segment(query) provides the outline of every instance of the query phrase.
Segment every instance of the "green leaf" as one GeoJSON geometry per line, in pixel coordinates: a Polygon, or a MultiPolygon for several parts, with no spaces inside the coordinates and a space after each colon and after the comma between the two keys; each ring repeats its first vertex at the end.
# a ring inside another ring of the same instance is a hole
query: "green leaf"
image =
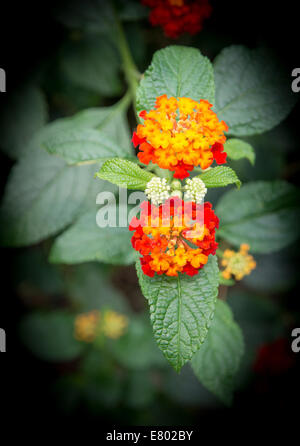
{"type": "Polygon", "coordinates": [[[70,268],[65,278],[65,292],[71,301],[82,312],[98,309],[108,308],[115,311],[128,314],[130,311],[129,306],[121,291],[113,286],[107,273],[105,273],[103,266],[97,263],[87,263],[70,268]]]}
{"type": "Polygon", "coordinates": [[[119,76],[119,71],[120,63],[117,51],[107,36],[95,35],[84,35],[81,39],[69,43],[62,55],[62,68],[67,77],[75,84],[79,86],[84,87],[99,93],[104,96],[116,96],[120,94],[122,90],[122,85],[119,76]]]}
{"type": "Polygon", "coordinates": [[[124,265],[134,263],[136,257],[136,253],[132,248],[130,241],[131,235],[127,227],[108,227],[100,228],[96,222],[96,212],[94,210],[86,213],[79,218],[74,224],[55,240],[50,253],[50,261],[54,263],[59,263],[74,264],[91,261],[98,261],[118,265],[124,265]]]}
{"type": "Polygon", "coordinates": [[[60,119],[47,125],[39,136],[38,142],[43,144],[49,153],[56,154],[62,157],[70,163],[83,163],[87,161],[103,160],[118,155],[131,157],[133,153],[126,116],[126,111],[130,101],[130,95],[125,95],[119,102],[109,107],[93,108],[82,111],[70,118],[60,119]]]}
{"type": "Polygon", "coordinates": [[[130,95],[125,95],[120,101],[113,105],[108,107],[103,107],[91,108],[78,112],[74,116],[58,119],[47,124],[35,133],[24,149],[27,152],[38,147],[42,147],[43,143],[46,143],[59,135],[70,132],[88,129],[96,129],[106,136],[106,138],[111,138],[115,143],[123,147],[130,156],[133,152],[126,115],[126,111],[130,101],[130,95]]]}
{"type": "Polygon", "coordinates": [[[97,128],[107,140],[107,135],[114,139],[116,147],[122,143],[125,153],[132,154],[128,126],[124,116],[131,97],[127,95],[112,107],[93,108],[82,111],[71,118],[60,119],[46,125],[37,132],[26,146],[25,155],[13,168],[7,186],[1,212],[2,244],[9,246],[22,246],[38,242],[47,237],[54,234],[69,224],[81,213],[93,205],[95,210],[95,198],[97,194],[107,183],[93,180],[93,176],[97,167],[90,166],[70,167],[62,160],[49,154],[41,148],[43,142],[52,140],[73,131],[87,131],[97,128]]]}
{"type": "Polygon", "coordinates": [[[82,6],[82,2],[79,0],[72,0],[62,3],[58,11],[57,17],[65,26],[78,31],[78,29],[86,31],[88,33],[101,33],[106,34],[112,31],[115,21],[114,11],[113,9],[112,2],[105,0],[86,0],[84,8],[82,6]]]}
{"type": "Polygon", "coordinates": [[[44,97],[41,91],[36,87],[30,85],[25,87],[21,90],[14,93],[10,99],[10,101],[5,108],[5,112],[1,114],[0,127],[1,140],[0,145],[3,151],[12,158],[17,159],[26,151],[27,144],[35,132],[41,128],[45,124],[47,117],[47,105],[44,97]]]}
{"type": "Polygon", "coordinates": [[[272,57],[267,50],[263,49],[250,50],[242,46],[231,46],[224,49],[216,59],[214,63],[216,91],[215,109],[219,118],[225,121],[229,127],[229,134],[237,136],[250,135],[262,133],[276,126],[289,114],[297,99],[290,89],[290,73],[283,70],[281,64],[272,57]]]}
{"type": "Polygon", "coordinates": [[[58,311],[45,313],[41,312],[35,312],[28,315],[24,318],[21,324],[20,331],[22,340],[25,344],[35,355],[44,360],[56,362],[71,361],[80,355],[84,346],[74,339],[74,316],[66,312],[58,311]]]}
{"type": "Polygon", "coordinates": [[[102,161],[115,156],[124,156],[129,155],[127,150],[100,131],[93,129],[85,129],[77,130],[73,129],[68,131],[61,132],[49,139],[43,144],[49,153],[58,155],[64,159],[70,164],[74,164],[83,163],[91,161],[102,161]]]}
{"type": "Polygon", "coordinates": [[[234,322],[232,313],[229,307],[225,302],[218,300],[216,305],[215,316],[205,342],[196,353],[192,359],[191,364],[196,375],[204,386],[221,399],[225,404],[230,405],[232,401],[232,396],[234,388],[234,379],[239,367],[244,350],[244,345],[242,333],[238,325],[234,322]]]}
{"type": "Polygon", "coordinates": [[[102,166],[99,172],[95,173],[97,177],[103,180],[106,180],[121,187],[131,189],[144,190],[147,184],[155,175],[141,168],[136,164],[130,161],[118,158],[106,161],[102,166]]]}
{"type": "Polygon", "coordinates": [[[161,95],[165,94],[169,97],[188,97],[196,100],[205,99],[214,104],[214,78],[212,65],[208,59],[201,54],[199,50],[194,48],[181,46],[170,46],[156,52],[150,66],[145,73],[137,90],[137,107],[138,111],[145,110],[149,111],[154,108],[156,98],[161,95]]]}
{"type": "Polygon", "coordinates": [[[152,279],[142,272],[139,261],[137,265],[137,272],[142,292],[149,302],[151,319],[156,340],[165,357],[178,372],[184,364],[191,359],[193,355],[204,341],[206,337],[213,317],[219,281],[216,257],[210,256],[206,265],[194,278],[181,274],[176,278],[163,275],[155,275],[152,279]]]}
{"type": "Polygon", "coordinates": [[[131,317],[129,323],[127,332],[120,338],[111,342],[110,349],[114,357],[120,364],[129,369],[136,370],[146,369],[150,367],[164,365],[166,362],[162,354],[154,340],[151,326],[148,319],[147,321],[143,315],[136,317],[131,317]]]}
{"type": "Polygon", "coordinates": [[[199,176],[208,188],[213,187],[224,187],[230,184],[236,184],[239,189],[242,182],[238,178],[234,170],[229,167],[222,166],[218,166],[208,170],[199,176]]]}
{"type": "Polygon", "coordinates": [[[48,124],[36,134],[34,139],[40,146],[44,143],[47,147],[49,140],[53,140],[58,135],[74,131],[78,132],[82,130],[89,129],[98,130],[107,137],[124,148],[128,154],[133,153],[126,116],[126,112],[130,101],[130,95],[126,94],[120,101],[113,105],[108,107],[103,107],[91,108],[78,112],[74,116],[56,120],[48,124]]]}
{"type": "Polygon", "coordinates": [[[171,368],[166,369],[166,377],[163,391],[168,397],[182,408],[185,407],[197,407],[200,405],[207,408],[215,408],[221,405],[217,398],[201,384],[195,375],[189,363],[181,369],[180,375],[171,368]]]}
{"type": "Polygon", "coordinates": [[[299,191],[293,186],[284,181],[276,181],[272,182],[262,181],[245,184],[240,191],[232,190],[223,195],[217,205],[216,212],[220,220],[220,228],[218,232],[219,236],[225,239],[237,247],[242,243],[249,243],[251,251],[255,252],[266,253],[277,251],[283,248],[293,242],[300,236],[299,223],[300,214],[299,201],[299,191]]]}
{"type": "Polygon", "coordinates": [[[6,246],[24,246],[38,242],[56,233],[72,222],[74,218],[78,216],[89,194],[93,175],[95,170],[95,166],[78,166],[70,167],[62,159],[50,155],[39,147],[29,151],[12,169],[6,188],[0,213],[1,243],[6,246]]]}
{"type": "Polygon", "coordinates": [[[224,151],[227,153],[228,157],[234,160],[238,160],[242,158],[246,158],[250,161],[253,166],[255,162],[255,153],[253,148],[250,144],[239,139],[234,138],[230,138],[232,139],[227,140],[224,146],[224,151]]]}

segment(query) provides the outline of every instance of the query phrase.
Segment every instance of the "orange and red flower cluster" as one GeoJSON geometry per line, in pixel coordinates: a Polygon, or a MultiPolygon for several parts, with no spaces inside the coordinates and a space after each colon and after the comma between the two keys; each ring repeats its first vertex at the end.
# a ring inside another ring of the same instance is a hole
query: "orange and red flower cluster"
{"type": "Polygon", "coordinates": [[[189,176],[188,171],[192,171],[195,165],[204,169],[208,168],[215,161],[219,164],[226,163],[226,154],[223,150],[223,145],[227,139],[223,133],[229,129],[224,121],[219,121],[217,115],[211,109],[212,105],[206,100],[195,101],[189,98],[176,98],[171,96],[168,100],[167,95],[162,95],[156,99],[155,109],[148,112],[143,111],[139,114],[144,120],[144,124],[139,124],[132,140],[135,147],[139,145],[138,159],[143,163],[148,165],[150,161],[162,168],[174,171],[174,178],[182,179],[189,176]]]}
{"type": "Polygon", "coordinates": [[[215,230],[218,226],[219,220],[212,209],[212,205],[208,202],[199,205],[193,202],[185,202],[177,197],[171,197],[158,207],[147,201],[141,203],[140,218],[134,217],[131,221],[129,229],[135,231],[132,237],[132,247],[142,255],[140,260],[143,272],[152,278],[155,273],[171,276],[177,276],[178,272],[185,273],[191,276],[195,275],[207,262],[209,254],[215,254],[218,245],[215,240],[215,230]]]}
{"type": "Polygon", "coordinates": [[[177,38],[183,33],[188,33],[193,35],[201,31],[203,25],[203,21],[211,15],[212,9],[208,0],[143,0],[142,3],[151,8],[150,21],[153,26],[160,26],[163,28],[166,35],[171,38],[177,38]]]}

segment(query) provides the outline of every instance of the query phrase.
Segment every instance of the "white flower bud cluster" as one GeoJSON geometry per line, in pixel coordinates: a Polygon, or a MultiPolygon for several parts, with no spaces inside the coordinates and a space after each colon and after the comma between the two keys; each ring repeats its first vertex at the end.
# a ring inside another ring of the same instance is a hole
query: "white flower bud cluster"
{"type": "Polygon", "coordinates": [[[175,197],[182,198],[182,192],[179,190],[174,190],[173,192],[172,190],[171,197],[175,197]]]}
{"type": "Polygon", "coordinates": [[[199,178],[194,178],[192,179],[187,179],[186,181],[186,185],[184,186],[185,192],[185,199],[194,201],[197,203],[199,203],[203,201],[203,199],[207,192],[207,188],[205,186],[204,182],[199,178]]]}
{"type": "Polygon", "coordinates": [[[147,184],[145,191],[145,193],[147,197],[154,205],[158,205],[164,202],[169,197],[170,185],[167,184],[167,179],[165,178],[153,177],[147,184]]]}

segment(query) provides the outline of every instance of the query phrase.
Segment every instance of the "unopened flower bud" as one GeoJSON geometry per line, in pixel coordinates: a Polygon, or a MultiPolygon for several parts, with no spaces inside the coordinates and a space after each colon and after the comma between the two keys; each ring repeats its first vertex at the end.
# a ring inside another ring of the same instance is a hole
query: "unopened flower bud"
{"type": "Polygon", "coordinates": [[[169,196],[170,185],[167,184],[167,180],[165,178],[153,177],[147,184],[145,191],[145,193],[147,197],[154,205],[158,205],[164,202],[169,196]]]}
{"type": "Polygon", "coordinates": [[[192,179],[187,179],[186,181],[186,185],[184,186],[185,192],[185,199],[194,201],[198,203],[202,202],[207,192],[207,188],[205,186],[204,182],[199,178],[194,178],[192,179]]]}
{"type": "Polygon", "coordinates": [[[181,198],[182,198],[182,192],[179,190],[174,190],[171,194],[172,197],[176,197],[174,196],[181,198]]]}
{"type": "Polygon", "coordinates": [[[171,182],[171,186],[172,190],[180,190],[181,188],[181,182],[178,180],[174,180],[171,182]]]}

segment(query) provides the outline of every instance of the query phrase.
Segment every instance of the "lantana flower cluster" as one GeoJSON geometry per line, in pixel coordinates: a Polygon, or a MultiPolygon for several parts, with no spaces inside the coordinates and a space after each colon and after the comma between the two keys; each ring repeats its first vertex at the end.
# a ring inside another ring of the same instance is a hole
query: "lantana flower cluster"
{"type": "Polygon", "coordinates": [[[93,342],[97,336],[102,334],[107,337],[112,339],[116,339],[122,336],[125,332],[128,325],[128,321],[127,317],[111,310],[105,310],[102,314],[99,310],[94,310],[89,312],[80,314],[76,317],[74,327],[74,335],[77,340],[85,342],[93,342]]]}
{"type": "Polygon", "coordinates": [[[256,263],[252,255],[249,254],[250,246],[245,243],[240,245],[240,250],[237,252],[233,250],[227,249],[224,251],[223,256],[221,263],[225,268],[222,272],[222,276],[226,279],[230,279],[232,276],[237,280],[241,280],[245,275],[249,275],[252,270],[256,268],[256,263]]]}
{"type": "Polygon", "coordinates": [[[209,254],[215,254],[218,245],[215,240],[215,231],[218,227],[219,221],[213,210],[211,203],[197,204],[193,202],[186,202],[177,197],[171,197],[158,207],[147,201],[141,203],[140,218],[133,217],[128,230],[134,231],[131,241],[133,248],[139,252],[142,256],[140,260],[143,272],[152,278],[156,273],[171,276],[178,276],[178,272],[193,276],[207,263],[209,254]]]}
{"type": "Polygon", "coordinates": [[[166,35],[171,38],[177,38],[183,33],[188,33],[192,35],[197,34],[203,28],[203,21],[211,15],[212,9],[208,0],[142,0],[142,3],[151,8],[150,18],[149,16],[150,23],[154,26],[160,26],[163,28],[166,35]]]}
{"type": "Polygon", "coordinates": [[[219,120],[215,112],[211,110],[212,104],[205,100],[195,101],[189,98],[178,98],[162,95],[156,99],[155,109],[148,112],[142,111],[139,116],[144,120],[143,124],[139,124],[132,140],[135,147],[139,145],[138,159],[145,164],[153,163],[164,169],[174,171],[174,178],[182,179],[190,176],[188,172],[193,170],[195,166],[199,166],[203,169],[209,168],[214,160],[219,164],[223,164],[227,161],[223,145],[226,140],[224,133],[228,128],[225,122],[219,120]]]}

